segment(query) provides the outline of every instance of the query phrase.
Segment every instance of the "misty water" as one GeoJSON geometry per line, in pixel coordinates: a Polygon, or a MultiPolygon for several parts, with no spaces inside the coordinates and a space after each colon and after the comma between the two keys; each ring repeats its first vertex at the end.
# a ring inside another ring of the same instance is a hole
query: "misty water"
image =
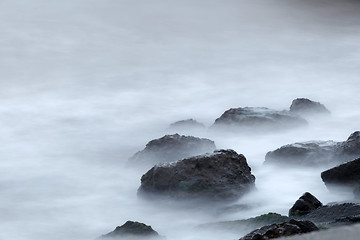
{"type": "Polygon", "coordinates": [[[359,1],[305,0],[187,0],[183,1],[167,0],[136,1],[132,0],[0,0],[0,214],[0,239],[33,240],[94,239],[128,220],[143,221],[170,240],[210,239],[234,239],[242,237],[229,233],[200,233],[192,228],[202,223],[249,218],[269,212],[285,214],[303,192],[310,191],[324,203],[352,199],[352,194],[345,192],[329,192],[320,178],[321,169],[268,167],[262,165],[266,153],[288,143],[312,140],[326,140],[343,141],[354,131],[359,130],[360,108],[360,34],[359,1]],[[245,155],[256,179],[257,190],[246,195],[236,203],[252,206],[246,210],[229,213],[219,213],[210,207],[178,206],[172,203],[158,204],[137,199],[137,191],[143,171],[125,167],[128,158],[143,148],[148,141],[174,132],[167,130],[170,123],[183,119],[194,118],[209,127],[227,108],[248,106],[288,109],[292,100],[298,97],[306,97],[324,104],[331,110],[331,116],[309,119],[309,126],[284,132],[257,134],[246,133],[226,134],[205,131],[180,133],[214,140],[218,148],[233,149],[245,155]]]}

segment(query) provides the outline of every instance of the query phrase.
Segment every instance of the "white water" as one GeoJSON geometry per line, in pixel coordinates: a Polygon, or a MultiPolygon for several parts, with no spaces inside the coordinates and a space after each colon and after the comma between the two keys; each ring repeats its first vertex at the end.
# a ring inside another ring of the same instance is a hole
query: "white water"
{"type": "Polygon", "coordinates": [[[261,167],[266,152],[282,145],[298,141],[319,140],[344,141],[353,131],[359,130],[360,109],[360,50],[359,5],[357,1],[235,0],[180,1],[168,0],[139,1],[115,0],[66,0],[62,1],[42,0],[0,0],[0,209],[0,239],[33,240],[93,239],[130,220],[144,221],[170,240],[211,239],[234,239],[242,236],[196,234],[188,229],[200,223],[247,218],[271,211],[286,214],[294,201],[305,191],[310,191],[323,202],[339,201],[351,198],[348,194],[329,192],[320,180],[319,169],[272,169],[261,167]],[[260,106],[286,110],[295,97],[306,97],[324,103],[332,112],[332,117],[310,120],[310,127],[278,134],[225,136],[202,132],[202,137],[207,137],[215,141],[218,148],[231,148],[246,156],[256,178],[257,191],[244,197],[238,203],[250,203],[256,207],[248,211],[219,216],[203,209],[175,209],[137,200],[136,191],[140,183],[141,172],[124,168],[127,158],[144,147],[149,140],[163,136],[169,124],[180,119],[194,118],[208,126],[229,107],[260,106]]]}

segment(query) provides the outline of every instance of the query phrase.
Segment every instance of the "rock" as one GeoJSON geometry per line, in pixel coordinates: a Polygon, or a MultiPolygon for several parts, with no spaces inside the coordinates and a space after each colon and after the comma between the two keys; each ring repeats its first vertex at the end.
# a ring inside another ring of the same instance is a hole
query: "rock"
{"type": "Polygon", "coordinates": [[[143,223],[135,222],[131,221],[127,221],[124,225],[116,227],[114,231],[111,232],[100,237],[100,239],[124,239],[128,240],[143,239],[149,239],[153,240],[154,239],[162,239],[162,238],[157,232],[153,230],[151,226],[146,225],[143,223]]]}
{"type": "Polygon", "coordinates": [[[321,173],[321,177],[325,184],[328,186],[336,185],[341,186],[352,188],[357,197],[360,186],[360,158],[357,159],[330,169],[325,171],[321,173]]]}
{"type": "Polygon", "coordinates": [[[312,211],[324,205],[314,196],[311,193],[307,192],[306,192],[297,200],[293,206],[289,211],[289,216],[299,216],[307,214],[312,211]]]}
{"type": "Polygon", "coordinates": [[[243,155],[239,154],[232,150],[217,150],[212,154],[202,155],[182,160],[174,163],[158,165],[152,168],[141,177],[141,185],[137,193],[142,196],[166,196],[177,199],[200,199],[226,201],[236,200],[254,187],[255,178],[251,173],[251,169],[248,165],[246,159],[243,155]]]}
{"type": "Polygon", "coordinates": [[[298,116],[294,115],[287,111],[280,111],[272,110],[267,108],[255,107],[246,107],[242,108],[233,108],[226,111],[216,120],[212,127],[213,128],[226,128],[231,130],[235,128],[247,129],[249,130],[256,131],[271,130],[269,131],[280,130],[307,125],[307,121],[298,116]]]}
{"type": "Polygon", "coordinates": [[[133,156],[129,160],[129,164],[134,165],[143,165],[149,167],[159,163],[167,163],[172,162],[193,156],[203,154],[214,151],[216,147],[214,142],[208,139],[181,135],[176,134],[172,135],[165,135],[164,137],[150,141],[143,150],[138,152],[133,156]]]}
{"type": "Polygon", "coordinates": [[[205,127],[205,125],[196,121],[197,120],[191,119],[186,119],[188,120],[183,120],[175,122],[171,124],[170,125],[170,129],[176,129],[174,130],[181,129],[204,129],[205,127]]]}
{"type": "Polygon", "coordinates": [[[282,237],[295,235],[296,234],[306,233],[319,230],[315,224],[309,221],[299,221],[292,219],[290,221],[279,224],[274,224],[265,226],[252,232],[241,238],[239,239],[242,240],[265,240],[282,237]]]}
{"type": "Polygon", "coordinates": [[[360,205],[355,203],[336,203],[334,204],[325,205],[316,209],[312,211],[307,214],[300,216],[298,219],[311,221],[319,225],[326,226],[331,226],[351,224],[353,223],[348,219],[353,219],[357,219],[360,214],[360,205]],[[347,219],[350,221],[345,221],[347,219]]]}
{"type": "Polygon", "coordinates": [[[218,232],[220,231],[229,232],[233,232],[239,234],[252,231],[255,229],[262,227],[266,225],[277,223],[282,223],[291,220],[287,216],[283,216],[279,214],[275,213],[267,213],[269,214],[264,214],[256,217],[242,220],[228,221],[212,223],[203,224],[197,227],[198,230],[203,230],[209,232],[214,231],[218,232]]]}
{"type": "Polygon", "coordinates": [[[306,98],[298,98],[294,100],[293,100],[291,105],[290,108],[290,112],[296,113],[301,115],[306,114],[329,114],[330,112],[324,105],[319,102],[315,102],[310,100],[306,98]]]}
{"type": "Polygon", "coordinates": [[[345,142],[323,141],[312,141],[289,144],[281,147],[273,151],[268,152],[265,157],[265,163],[278,164],[284,165],[311,166],[334,166],[340,163],[343,163],[347,161],[352,160],[355,158],[360,157],[360,132],[358,131],[351,134],[349,138],[345,142]]]}

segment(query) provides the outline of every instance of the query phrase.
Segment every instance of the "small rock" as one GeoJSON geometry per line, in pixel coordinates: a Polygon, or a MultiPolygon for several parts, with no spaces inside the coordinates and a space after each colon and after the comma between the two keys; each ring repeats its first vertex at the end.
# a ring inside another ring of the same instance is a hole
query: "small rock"
{"type": "Polygon", "coordinates": [[[184,120],[178,121],[174,123],[170,124],[170,129],[204,129],[205,127],[205,125],[196,121],[197,120],[191,119],[186,119],[188,120],[184,120]]]}
{"type": "Polygon", "coordinates": [[[279,111],[266,108],[258,107],[246,107],[242,108],[233,108],[226,111],[216,120],[212,127],[213,128],[229,129],[231,130],[235,128],[246,129],[254,131],[252,132],[267,130],[271,131],[278,130],[282,130],[307,125],[307,121],[298,116],[294,115],[287,111],[279,111]]]}
{"type": "Polygon", "coordinates": [[[307,192],[306,192],[297,200],[293,206],[289,211],[289,216],[299,216],[307,214],[312,211],[324,205],[314,196],[311,193],[307,192]]]}
{"type": "Polygon", "coordinates": [[[289,236],[297,234],[306,233],[319,230],[315,224],[309,221],[299,221],[292,219],[290,221],[279,224],[274,224],[265,226],[259,229],[253,231],[240,239],[241,240],[265,240],[282,237],[289,236]]]}
{"type": "Polygon", "coordinates": [[[232,150],[218,150],[212,154],[202,155],[186,159],[169,164],[156,165],[141,177],[141,185],[137,193],[142,196],[167,196],[176,199],[195,199],[199,198],[208,200],[227,201],[236,200],[254,187],[255,178],[251,173],[251,169],[248,165],[246,159],[243,155],[239,154],[232,150]]]}
{"type": "Polygon", "coordinates": [[[329,114],[330,112],[324,105],[319,102],[315,102],[310,100],[306,98],[298,98],[294,100],[293,100],[291,105],[290,108],[290,112],[296,113],[301,115],[304,114],[329,114]]]}
{"type": "Polygon", "coordinates": [[[129,240],[142,239],[144,240],[149,239],[153,240],[158,239],[162,239],[162,238],[157,232],[153,230],[151,226],[146,225],[143,223],[135,222],[131,221],[127,221],[124,225],[116,227],[114,231],[111,232],[100,237],[100,239],[124,239],[129,240]]]}
{"type": "Polygon", "coordinates": [[[164,137],[150,141],[146,146],[144,150],[138,152],[130,158],[128,163],[131,165],[141,165],[149,167],[159,163],[167,163],[172,162],[194,156],[207,153],[214,151],[216,147],[214,142],[208,139],[203,138],[199,138],[191,136],[187,136],[176,134],[171,135],[165,135],[164,137]]]}

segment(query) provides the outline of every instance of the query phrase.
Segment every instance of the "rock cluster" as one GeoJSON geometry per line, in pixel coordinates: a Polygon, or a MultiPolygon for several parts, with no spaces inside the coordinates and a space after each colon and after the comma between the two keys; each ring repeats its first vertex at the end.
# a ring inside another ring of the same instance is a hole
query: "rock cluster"
{"type": "Polygon", "coordinates": [[[324,105],[319,102],[315,102],[305,98],[298,98],[294,100],[293,100],[291,105],[290,108],[290,112],[296,113],[300,115],[307,114],[329,114],[330,112],[324,105]]]}

